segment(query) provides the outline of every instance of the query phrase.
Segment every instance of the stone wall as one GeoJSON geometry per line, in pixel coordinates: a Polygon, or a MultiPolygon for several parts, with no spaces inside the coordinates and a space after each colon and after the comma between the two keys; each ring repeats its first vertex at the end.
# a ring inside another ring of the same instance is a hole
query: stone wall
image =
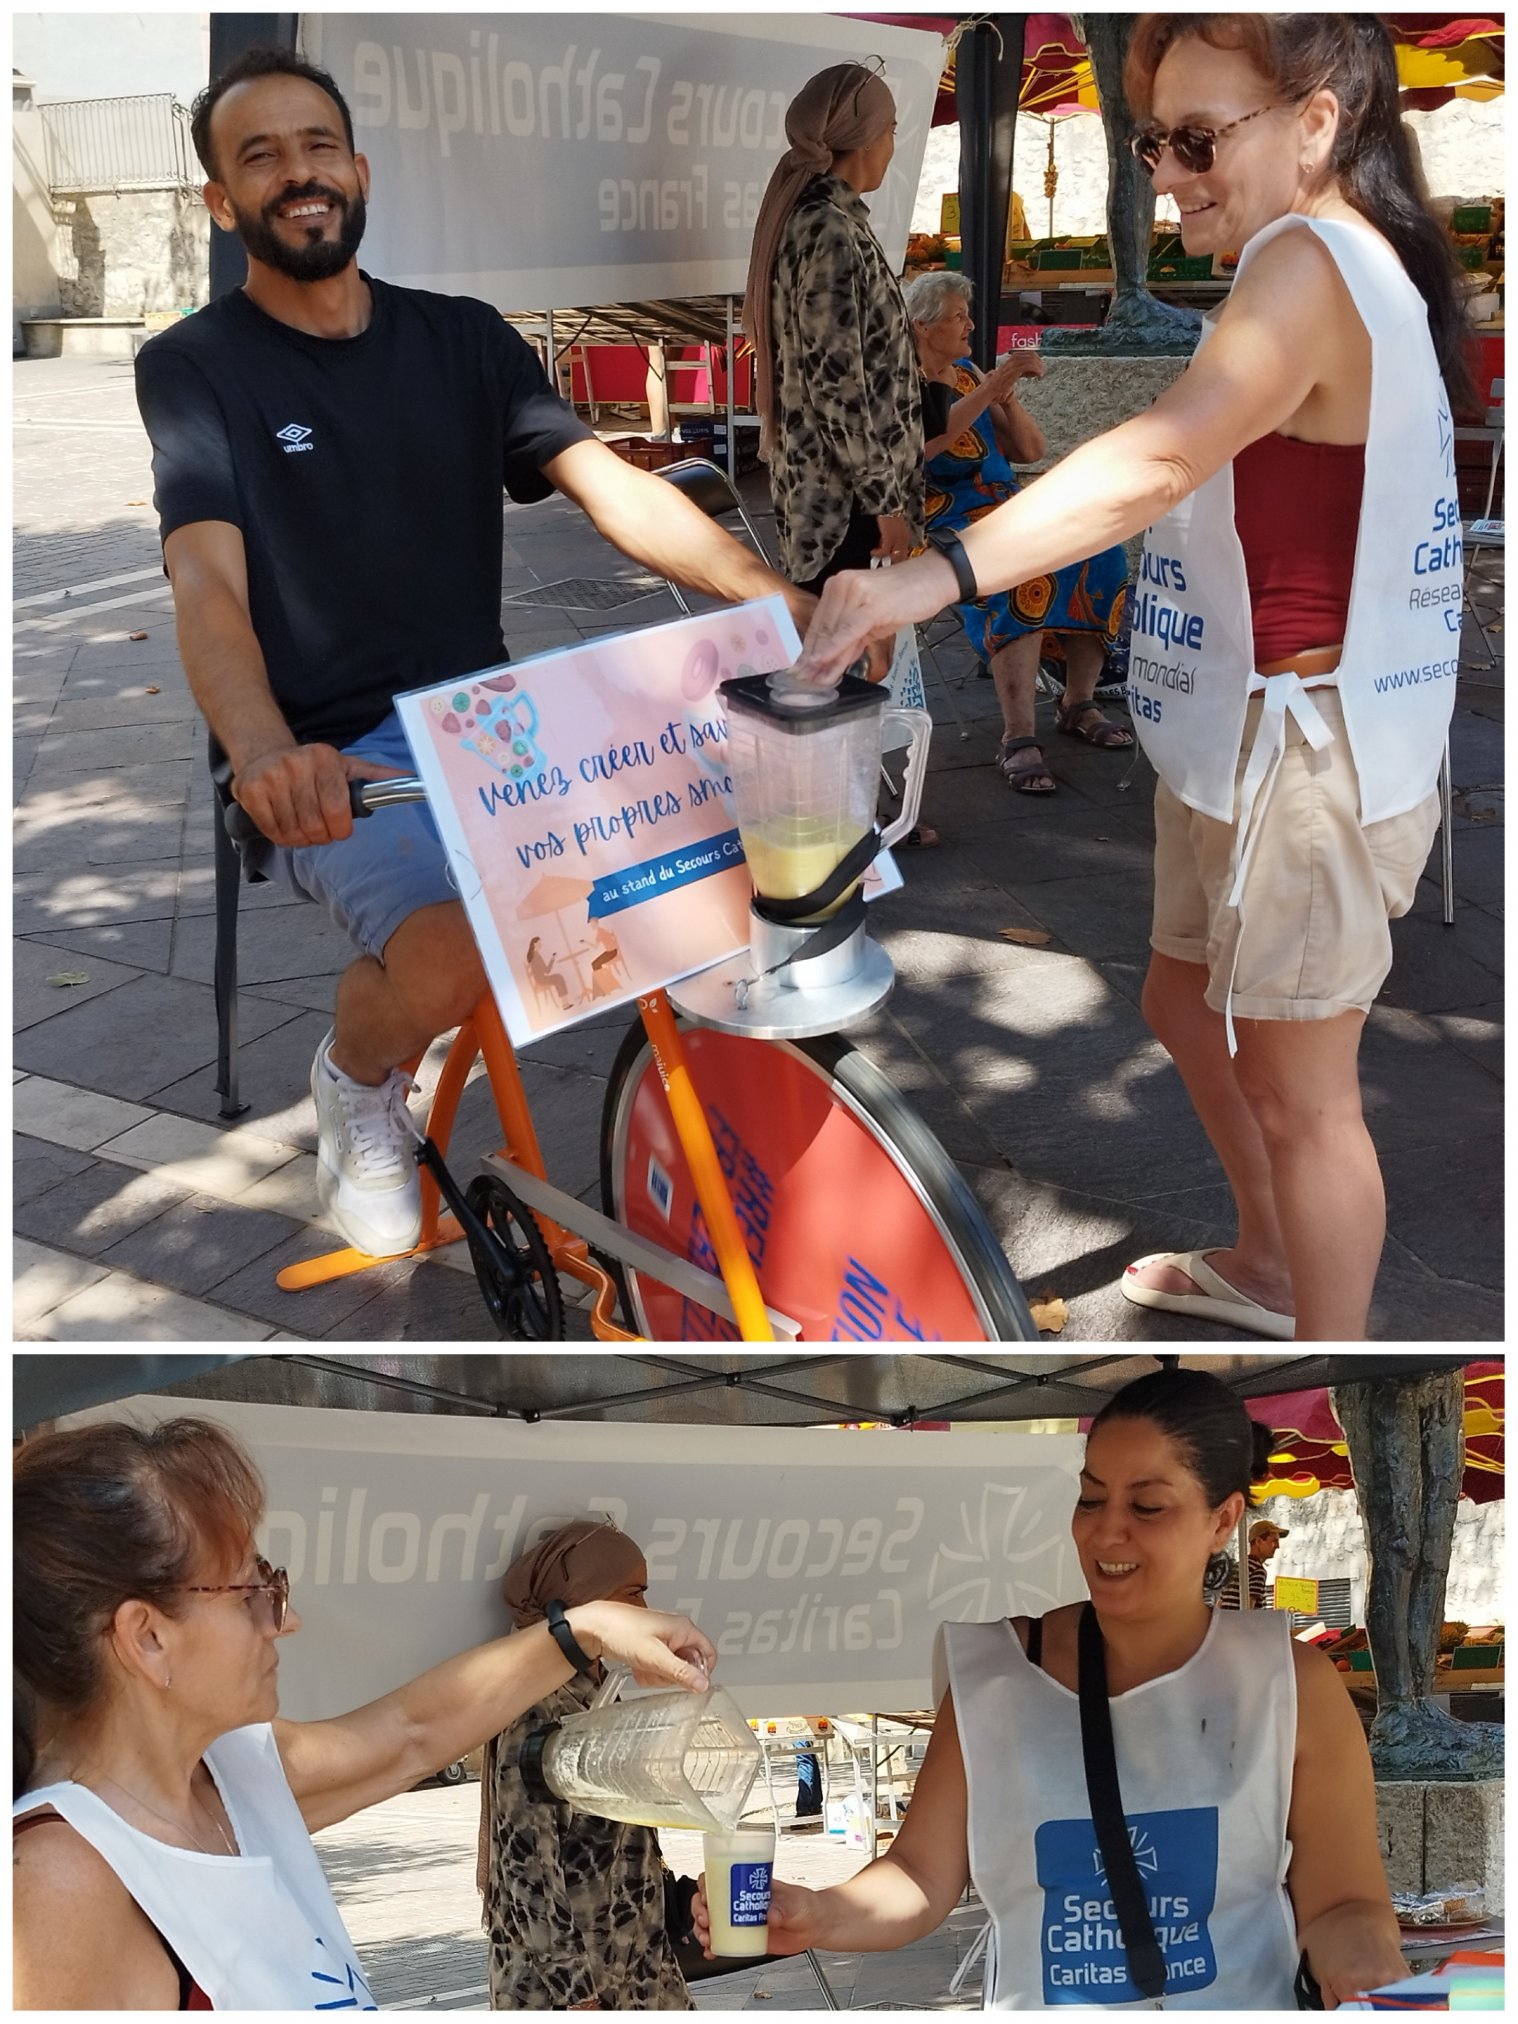
{"type": "Polygon", "coordinates": [[[59,289],[64,317],[121,317],[200,306],[207,303],[210,219],[200,194],[172,189],[114,193],[106,192],[56,199],[60,245],[59,289]]]}
{"type": "MultiPolygon", "coordinates": [[[[1274,1498],[1261,1505],[1262,1514],[1291,1532],[1269,1564],[1271,1578],[1282,1575],[1321,1579],[1350,1577],[1354,1622],[1364,1624],[1366,1564],[1363,1527],[1354,1491],[1325,1489],[1309,1499],[1274,1498]]],[[[1503,1621],[1504,1501],[1500,1499],[1480,1505],[1464,1498],[1459,1502],[1444,1613],[1445,1618],[1477,1625],[1503,1621]]]]}
{"type": "Polygon", "coordinates": [[[41,117],[35,108],[30,80],[13,78],[13,341],[19,338],[19,319],[59,314],[60,299],[57,269],[58,235],[47,185],[45,141],[41,117]]]}

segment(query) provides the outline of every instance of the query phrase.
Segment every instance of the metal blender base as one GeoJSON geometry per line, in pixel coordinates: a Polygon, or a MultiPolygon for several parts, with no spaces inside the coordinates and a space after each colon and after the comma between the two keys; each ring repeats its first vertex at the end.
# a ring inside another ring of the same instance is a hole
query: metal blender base
{"type": "Polygon", "coordinates": [[[751,987],[747,1006],[740,1011],[736,1002],[736,984],[755,975],[754,955],[748,949],[714,967],[666,987],[667,996],[678,1011],[717,1031],[764,1040],[809,1038],[844,1030],[864,1019],[888,998],[894,985],[894,968],[887,953],[866,938],[854,975],[836,984],[796,990],[757,985],[751,987]]]}

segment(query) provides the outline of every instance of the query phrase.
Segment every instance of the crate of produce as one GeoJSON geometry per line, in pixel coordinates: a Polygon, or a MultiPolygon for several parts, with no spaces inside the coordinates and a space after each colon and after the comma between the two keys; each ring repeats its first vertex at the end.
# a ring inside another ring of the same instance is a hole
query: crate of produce
{"type": "Polygon", "coordinates": [[[1189,282],[1213,279],[1212,256],[1180,256],[1151,258],[1147,271],[1147,280],[1155,281],[1189,282]]]}
{"type": "Polygon", "coordinates": [[[1450,230],[1457,235],[1468,234],[1489,235],[1493,228],[1493,214],[1491,204],[1456,206],[1451,215],[1450,230]]]}
{"type": "Polygon", "coordinates": [[[1039,272],[1061,271],[1078,271],[1082,263],[1082,252],[1078,247],[1040,247],[1035,251],[1031,264],[1039,272]]]}
{"type": "Polygon", "coordinates": [[[639,437],[624,437],[610,440],[609,446],[617,455],[637,468],[647,471],[657,471],[679,460],[686,453],[685,445],[639,437]]]}
{"type": "Polygon", "coordinates": [[[1499,1643],[1467,1643],[1457,1647],[1450,1656],[1450,1671],[1479,1671],[1502,1670],[1504,1666],[1504,1646],[1499,1643]]]}

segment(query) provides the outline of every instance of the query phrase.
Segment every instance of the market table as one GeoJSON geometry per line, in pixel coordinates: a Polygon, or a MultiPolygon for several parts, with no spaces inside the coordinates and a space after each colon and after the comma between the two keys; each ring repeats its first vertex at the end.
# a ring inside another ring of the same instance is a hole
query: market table
{"type": "Polygon", "coordinates": [[[1454,1953],[1470,1951],[1479,1952],[1501,1951],[1505,1935],[1502,1919],[1492,1919],[1475,1926],[1445,1926],[1402,1930],[1401,1947],[1409,1966],[1421,1970],[1433,1967],[1454,1953]]]}

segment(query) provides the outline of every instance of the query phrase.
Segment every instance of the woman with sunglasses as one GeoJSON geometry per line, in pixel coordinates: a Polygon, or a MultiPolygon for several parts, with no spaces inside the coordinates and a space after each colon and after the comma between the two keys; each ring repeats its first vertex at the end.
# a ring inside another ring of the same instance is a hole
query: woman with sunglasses
{"type": "Polygon", "coordinates": [[[1134,616],[1129,692],[1135,724],[1156,770],[1156,894],[1144,1014],[1175,1062],[1236,1199],[1237,1236],[1225,1247],[1150,1256],[1127,1268],[1121,1288],[1130,1300],[1280,1339],[1363,1339],[1385,1231],[1384,1190],[1361,1108],[1357,1054],[1366,1017],[1391,965],[1389,921],[1410,909],[1438,820],[1436,781],[1454,699],[1463,586],[1450,414],[1470,385],[1456,272],[1444,233],[1425,207],[1401,122],[1393,43],[1374,15],[1173,14],[1141,16],[1130,48],[1125,88],[1142,120],[1133,151],[1178,208],[1188,254],[1242,250],[1234,286],[1184,376],[1147,412],[1083,446],[1010,502],[883,577],[847,574],[829,583],[808,636],[801,672],[833,681],[867,642],[956,602],[1022,582],[1149,528],[1134,616]]]}
{"type": "Polygon", "coordinates": [[[14,2002],[17,2009],[376,2008],[309,1836],[409,1787],[507,1727],[528,1707],[604,1656],[630,1666],[641,1684],[701,1688],[717,1655],[688,1620],[605,1601],[549,1610],[548,1622],[460,1655],[352,1713],[313,1723],[278,1719],[278,1638],[298,1628],[285,1574],[258,1558],[253,1543],[265,1496],[251,1461],[222,1428],[184,1417],[149,1430],[109,1423],[43,1434],[20,1448],[14,1469],[14,2002]]]}

